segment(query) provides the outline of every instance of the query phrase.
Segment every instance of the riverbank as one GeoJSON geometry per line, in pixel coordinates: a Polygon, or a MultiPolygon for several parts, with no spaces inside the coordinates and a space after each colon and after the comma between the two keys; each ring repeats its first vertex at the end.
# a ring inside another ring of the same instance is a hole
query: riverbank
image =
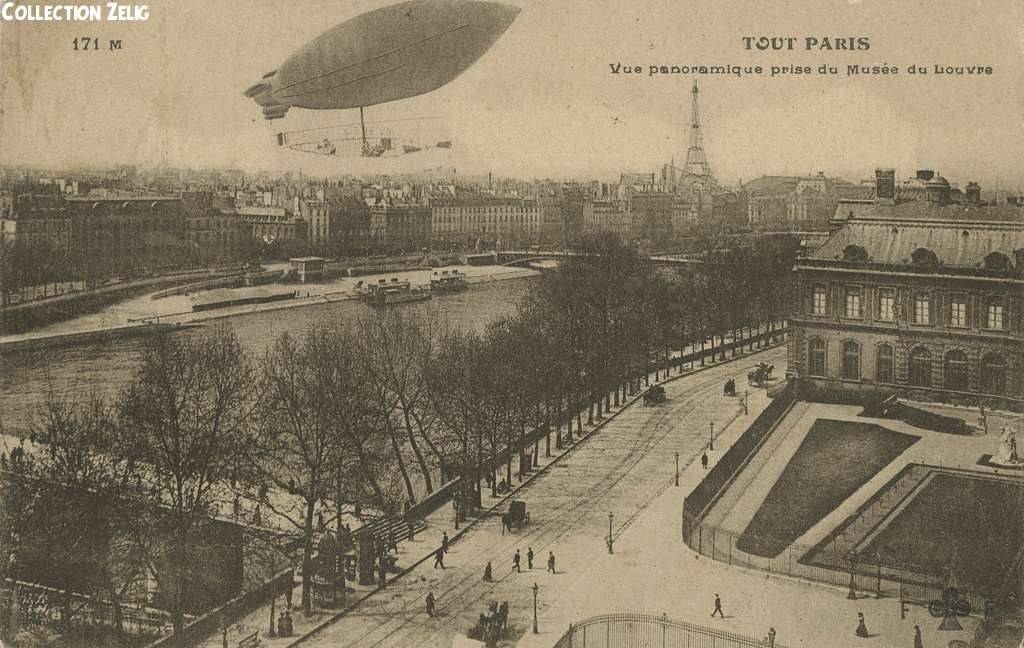
{"type": "MultiPolygon", "coordinates": [[[[368,282],[400,276],[416,285],[428,285],[434,269],[423,269],[405,272],[342,278],[315,284],[291,284],[287,287],[296,291],[297,297],[286,301],[261,304],[236,306],[197,312],[192,311],[193,295],[176,295],[155,299],[151,293],[114,305],[100,312],[25,333],[0,336],[0,353],[30,348],[72,345],[88,339],[101,339],[112,331],[116,331],[119,338],[143,332],[150,324],[177,325],[196,325],[205,322],[249,314],[354,300],[356,282],[368,282]]],[[[466,266],[447,267],[464,272],[470,285],[477,284],[540,275],[538,270],[500,266],[466,266]]]]}

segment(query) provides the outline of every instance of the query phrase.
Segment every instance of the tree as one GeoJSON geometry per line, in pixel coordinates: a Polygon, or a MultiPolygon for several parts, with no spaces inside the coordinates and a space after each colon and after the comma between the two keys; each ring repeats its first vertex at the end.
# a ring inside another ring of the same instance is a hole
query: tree
{"type": "Polygon", "coordinates": [[[201,603],[203,595],[218,598],[224,584],[215,582],[193,552],[208,544],[205,533],[210,529],[210,510],[216,503],[217,486],[237,469],[248,440],[253,400],[253,370],[248,355],[242,350],[232,330],[221,326],[208,333],[193,335],[155,334],[145,340],[140,364],[117,404],[121,420],[122,454],[139,466],[147,466],[141,477],[150,506],[143,510],[136,538],[144,550],[148,567],[156,579],[163,599],[172,617],[175,632],[180,632],[188,603],[201,603]]]}
{"type": "MultiPolygon", "coordinates": [[[[352,337],[342,328],[310,330],[300,341],[287,334],[279,338],[261,362],[256,433],[251,444],[245,448],[246,457],[265,480],[303,502],[297,511],[289,499],[266,499],[264,504],[299,529],[303,540],[303,609],[306,614],[312,613],[312,591],[314,539],[318,530],[314,525],[314,514],[325,515],[324,502],[339,493],[351,494],[349,474],[359,465],[349,458],[352,437],[348,428],[357,418],[355,410],[365,408],[352,337]]],[[[340,516],[343,495],[335,499],[340,516]]]]}

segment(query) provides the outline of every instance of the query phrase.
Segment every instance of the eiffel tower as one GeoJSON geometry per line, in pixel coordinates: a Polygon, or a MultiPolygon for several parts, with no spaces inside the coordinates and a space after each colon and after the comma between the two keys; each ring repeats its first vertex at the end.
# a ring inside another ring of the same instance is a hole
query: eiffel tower
{"type": "Polygon", "coordinates": [[[698,100],[698,83],[694,81],[692,92],[692,118],[688,152],[684,168],[685,172],[692,175],[707,178],[711,177],[711,171],[703,147],[703,138],[701,130],[698,100]]]}

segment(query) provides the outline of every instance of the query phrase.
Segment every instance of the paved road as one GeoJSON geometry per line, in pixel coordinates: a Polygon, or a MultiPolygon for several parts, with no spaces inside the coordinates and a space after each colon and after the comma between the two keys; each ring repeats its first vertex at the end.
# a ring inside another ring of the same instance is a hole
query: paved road
{"type": "MultiPolygon", "coordinates": [[[[501,535],[498,519],[485,520],[451,548],[444,571],[426,563],[303,645],[340,647],[415,646],[448,646],[456,633],[465,634],[491,601],[510,601],[511,638],[502,645],[511,645],[532,626],[532,586],[536,581],[548,602],[571,589],[572,574],[584,572],[595,555],[607,553],[608,512],[614,512],[613,532],[617,537],[656,496],[672,484],[675,469],[674,452],[680,452],[680,469],[697,459],[707,444],[711,420],[717,434],[743,411],[740,399],[722,396],[722,387],[726,379],[733,376],[741,386],[746,384],[745,374],[756,360],[748,357],[666,383],[669,403],[648,409],[637,403],[620,412],[616,418],[522,490],[516,498],[526,500],[532,521],[514,534],[501,535]],[[429,590],[436,596],[439,615],[434,618],[425,616],[423,598],[429,590]],[[517,547],[523,554],[523,574],[511,573],[511,558],[517,547]],[[555,553],[557,574],[546,573],[545,565],[549,550],[555,553]],[[486,562],[491,561],[496,582],[483,582],[482,576],[486,562]],[[536,555],[533,571],[527,570],[526,553],[530,546],[536,555]]],[[[785,349],[774,349],[754,357],[783,367],[785,349]]],[[[422,537],[424,553],[434,539],[422,537]]],[[[679,524],[674,518],[665,524],[679,524]]]]}

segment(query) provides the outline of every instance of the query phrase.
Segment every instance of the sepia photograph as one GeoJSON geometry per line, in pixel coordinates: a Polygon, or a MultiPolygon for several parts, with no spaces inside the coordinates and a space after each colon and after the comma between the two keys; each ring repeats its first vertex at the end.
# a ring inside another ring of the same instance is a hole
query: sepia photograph
{"type": "Polygon", "coordinates": [[[1024,308],[1024,1],[994,0],[0,0],[0,648],[1024,648],[1024,308]]]}

